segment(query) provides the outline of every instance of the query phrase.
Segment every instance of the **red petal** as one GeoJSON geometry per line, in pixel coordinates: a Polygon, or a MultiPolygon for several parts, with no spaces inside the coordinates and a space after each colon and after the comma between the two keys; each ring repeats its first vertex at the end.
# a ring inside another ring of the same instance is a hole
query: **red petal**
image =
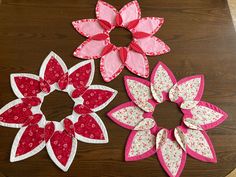
{"type": "Polygon", "coordinates": [[[103,56],[107,54],[113,50],[114,46],[113,44],[109,44],[105,46],[101,54],[101,56],[103,56]]]}
{"type": "Polygon", "coordinates": [[[67,86],[69,82],[68,77],[68,73],[66,73],[59,79],[58,84],[59,88],[62,90],[64,90],[67,86]]]}
{"type": "Polygon", "coordinates": [[[136,27],[139,22],[139,19],[136,19],[130,22],[129,23],[127,27],[129,30],[130,30],[136,27]]]}
{"type": "Polygon", "coordinates": [[[93,139],[99,139],[103,140],[105,139],[102,131],[100,126],[99,125],[94,119],[91,115],[82,115],[78,118],[78,122],[77,122],[74,124],[75,130],[76,133],[85,137],[93,139]]]}
{"type": "Polygon", "coordinates": [[[87,114],[92,112],[88,107],[80,104],[78,106],[77,104],[74,108],[74,111],[79,114],[87,114]]]}
{"type": "Polygon", "coordinates": [[[50,86],[46,81],[41,78],[40,79],[40,88],[43,92],[48,93],[50,92],[50,86]]]}
{"type": "Polygon", "coordinates": [[[150,34],[143,32],[136,32],[132,34],[134,35],[132,36],[135,38],[139,38],[137,39],[141,38],[144,38],[150,36],[150,34]]]}
{"type": "Polygon", "coordinates": [[[32,117],[32,113],[29,106],[28,105],[23,103],[18,103],[20,104],[16,104],[5,111],[1,114],[0,115],[0,122],[12,124],[22,124],[27,121],[27,120],[31,115],[32,117]]]}
{"type": "Polygon", "coordinates": [[[130,47],[135,51],[142,54],[144,53],[141,47],[133,41],[130,43],[130,47]]]}
{"type": "Polygon", "coordinates": [[[26,104],[30,106],[38,106],[41,102],[41,100],[37,97],[28,97],[26,98],[22,98],[22,101],[26,104]]]}
{"type": "Polygon", "coordinates": [[[96,108],[100,106],[104,103],[108,101],[113,95],[113,92],[105,90],[97,89],[87,89],[85,93],[82,96],[82,97],[84,100],[84,105],[89,108],[92,109],[96,108]]]}
{"type": "Polygon", "coordinates": [[[99,19],[99,24],[106,30],[110,30],[112,26],[111,25],[110,23],[104,20],[99,19]]]}
{"type": "Polygon", "coordinates": [[[96,40],[104,40],[108,38],[109,36],[107,34],[101,33],[102,34],[98,34],[91,37],[91,39],[96,40]]]}
{"type": "Polygon", "coordinates": [[[123,21],[121,15],[118,13],[116,17],[116,23],[118,26],[122,26],[121,25],[123,21]]]}
{"type": "Polygon", "coordinates": [[[42,114],[35,114],[31,116],[30,116],[28,120],[22,125],[25,126],[36,124],[42,119],[42,114]]]}
{"type": "Polygon", "coordinates": [[[74,125],[72,121],[70,119],[66,118],[65,118],[63,122],[64,123],[64,127],[65,129],[68,134],[73,136],[73,138],[75,134],[74,129],[74,125]]]}
{"type": "Polygon", "coordinates": [[[87,89],[87,87],[82,87],[75,89],[72,93],[72,98],[77,98],[83,94],[87,89]]]}
{"type": "Polygon", "coordinates": [[[122,63],[126,63],[125,62],[127,58],[127,49],[124,47],[123,47],[119,49],[119,56],[122,62],[122,63]]]}
{"type": "Polygon", "coordinates": [[[72,147],[72,137],[71,137],[64,131],[62,132],[56,131],[51,138],[50,141],[51,146],[57,160],[64,166],[66,166],[67,163],[71,153],[72,147]]]}
{"type": "Polygon", "coordinates": [[[73,87],[78,88],[76,89],[80,89],[86,87],[87,85],[91,85],[90,84],[89,80],[90,82],[91,77],[93,77],[93,70],[91,62],[89,63],[88,63],[84,65],[79,67],[69,75],[69,83],[73,85],[73,87]]]}
{"type": "Polygon", "coordinates": [[[45,140],[46,142],[50,139],[53,134],[55,130],[55,126],[53,122],[48,122],[45,126],[44,133],[45,131],[45,140]]]}
{"type": "Polygon", "coordinates": [[[44,141],[44,129],[39,127],[37,124],[35,124],[27,127],[22,135],[17,148],[16,153],[16,157],[27,153],[31,151],[44,141]]]}
{"type": "Polygon", "coordinates": [[[46,68],[44,72],[44,79],[47,83],[51,85],[57,82],[58,82],[58,81],[64,74],[63,68],[62,67],[60,63],[53,57],[51,57],[51,58],[48,62],[46,66],[46,68]]]}
{"type": "MultiPolygon", "coordinates": [[[[20,76],[15,76],[14,79],[15,85],[16,83],[17,88],[21,93],[24,97],[33,96],[37,96],[37,94],[41,92],[40,88],[40,84],[38,80],[28,77],[20,76]]],[[[15,88],[12,89],[15,90],[15,88]]]]}

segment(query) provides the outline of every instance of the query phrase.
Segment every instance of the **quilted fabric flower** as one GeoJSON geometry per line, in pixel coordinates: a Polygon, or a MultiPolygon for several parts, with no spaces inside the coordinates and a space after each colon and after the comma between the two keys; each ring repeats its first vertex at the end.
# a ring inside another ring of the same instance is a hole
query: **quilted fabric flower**
{"type": "Polygon", "coordinates": [[[153,36],[160,28],[164,22],[164,18],[150,17],[141,18],[141,11],[137,1],[132,1],[127,4],[119,11],[111,5],[101,0],[98,0],[96,8],[96,15],[97,19],[86,19],[75,21],[72,23],[75,29],[82,35],[89,38],[79,46],[74,52],[74,56],[85,59],[94,59],[101,58],[100,65],[100,70],[104,81],[109,82],[119,75],[125,66],[133,73],[142,77],[147,78],[149,75],[149,64],[146,55],[152,56],[164,54],[170,51],[169,47],[157,37],[153,36]],[[115,27],[121,27],[127,29],[132,33],[133,39],[128,46],[122,47],[118,47],[111,43],[109,34],[115,27]]]}
{"type": "Polygon", "coordinates": [[[43,63],[40,70],[39,76],[32,74],[27,74],[23,73],[11,75],[11,85],[14,92],[18,99],[12,101],[0,109],[0,125],[5,127],[20,128],[13,143],[11,151],[10,161],[13,162],[25,159],[34,155],[46,147],[47,150],[50,157],[56,165],[64,171],[67,171],[73,160],[77,149],[77,140],[88,143],[108,143],[108,138],[107,131],[102,121],[96,113],[94,113],[104,108],[115,96],[117,92],[111,88],[100,85],[91,85],[94,75],[94,61],[92,60],[79,63],[68,70],[62,59],[54,53],[52,51],[46,58],[43,63]],[[74,111],[60,122],[54,121],[47,121],[41,109],[44,97],[56,90],[67,92],[72,98],[75,103],[74,107],[74,111]]]}
{"type": "Polygon", "coordinates": [[[204,88],[204,77],[201,75],[197,75],[184,78],[177,82],[173,74],[163,63],[159,62],[152,73],[150,82],[143,79],[132,77],[125,77],[125,82],[126,90],[132,102],[125,103],[115,108],[108,113],[108,116],[119,125],[125,128],[132,130],[126,144],[125,155],[125,161],[132,161],[146,158],[156,153],[162,166],[169,176],[174,177],[179,177],[185,165],[185,163],[187,154],[199,160],[207,162],[217,162],[214,149],[210,140],[206,132],[206,130],[213,128],[221,123],[227,118],[227,114],[216,106],[201,100],[204,88]],[[173,129],[169,130],[158,126],[152,116],[155,106],[165,101],[170,101],[176,103],[180,108],[183,114],[183,117],[181,125],[173,129]]]}

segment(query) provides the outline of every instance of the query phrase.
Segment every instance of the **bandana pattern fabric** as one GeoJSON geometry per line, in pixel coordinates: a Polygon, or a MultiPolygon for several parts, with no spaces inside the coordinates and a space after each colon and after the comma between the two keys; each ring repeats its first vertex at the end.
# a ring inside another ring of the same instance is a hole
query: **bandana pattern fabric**
{"type": "Polygon", "coordinates": [[[164,22],[164,18],[150,17],[141,18],[141,11],[137,1],[132,1],[127,4],[119,11],[118,11],[111,5],[101,0],[98,0],[96,8],[96,19],[85,19],[72,22],[75,29],[82,35],[89,38],[79,46],[74,52],[74,56],[84,59],[94,59],[101,58],[100,69],[104,81],[109,82],[119,75],[125,66],[133,73],[142,77],[147,78],[149,75],[149,64],[146,55],[152,56],[164,54],[170,51],[169,47],[157,37],[153,36],[160,28],[164,22]],[[109,34],[115,27],[124,27],[132,33],[133,39],[128,47],[118,47],[111,43],[109,34]]]}
{"type": "Polygon", "coordinates": [[[217,160],[213,146],[205,130],[207,130],[215,127],[224,121],[228,116],[224,111],[214,105],[207,102],[201,101],[204,88],[204,77],[201,75],[197,75],[184,78],[177,82],[173,74],[167,66],[160,62],[156,66],[151,76],[150,82],[146,80],[134,77],[125,77],[125,82],[126,90],[132,102],[125,103],[115,108],[108,113],[108,116],[119,125],[132,131],[127,141],[125,152],[125,161],[133,161],[143,159],[155,154],[156,154],[163,168],[170,177],[176,177],[180,176],[185,164],[187,154],[199,160],[206,162],[211,162],[215,163],[217,160]],[[158,127],[153,118],[153,112],[156,106],[165,101],[175,102],[180,108],[183,114],[183,117],[181,125],[173,129],[168,130],[164,128],[158,127]]]}
{"type": "Polygon", "coordinates": [[[10,161],[13,162],[25,159],[34,155],[46,147],[47,150],[50,157],[56,165],[64,171],[67,171],[73,160],[77,149],[77,140],[88,143],[108,143],[108,138],[107,131],[102,121],[95,112],[99,111],[109,104],[114,98],[117,93],[118,92],[106,86],[98,85],[91,85],[94,75],[95,69],[93,60],[82,62],[74,66],[68,70],[64,62],[59,56],[52,52],[45,58],[40,70],[39,76],[32,74],[27,74],[23,73],[11,75],[11,85],[14,92],[18,99],[12,101],[0,109],[0,125],[5,127],[20,128],[13,143],[11,151],[10,161]],[[63,119],[61,122],[53,121],[47,121],[41,110],[41,106],[45,96],[46,96],[55,90],[67,92],[74,102],[75,103],[72,114],[63,119]]]}

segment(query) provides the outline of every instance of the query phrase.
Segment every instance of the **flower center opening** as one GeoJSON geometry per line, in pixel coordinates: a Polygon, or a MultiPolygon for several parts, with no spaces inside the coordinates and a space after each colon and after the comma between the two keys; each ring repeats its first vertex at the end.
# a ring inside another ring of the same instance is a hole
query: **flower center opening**
{"type": "Polygon", "coordinates": [[[117,27],[113,29],[110,33],[110,37],[111,43],[119,47],[127,47],[132,40],[132,33],[128,30],[122,27],[117,27]]]}
{"type": "Polygon", "coordinates": [[[55,89],[55,91],[51,93],[47,96],[44,99],[41,109],[43,113],[45,116],[46,120],[55,121],[59,121],[59,122],[64,118],[72,114],[74,103],[70,97],[66,92],[56,91],[55,89]]]}
{"type": "Polygon", "coordinates": [[[175,103],[168,101],[164,101],[166,102],[157,105],[153,115],[158,127],[162,127],[167,129],[171,129],[176,127],[179,126],[182,120],[183,115],[178,105],[175,103]]]}

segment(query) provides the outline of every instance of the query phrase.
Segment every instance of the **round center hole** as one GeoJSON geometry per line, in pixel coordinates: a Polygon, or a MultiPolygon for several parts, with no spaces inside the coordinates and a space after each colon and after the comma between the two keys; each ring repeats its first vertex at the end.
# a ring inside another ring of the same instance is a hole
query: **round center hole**
{"type": "Polygon", "coordinates": [[[110,37],[111,43],[119,47],[119,46],[122,47],[128,46],[129,44],[132,40],[132,35],[130,31],[124,28],[120,27],[117,27],[110,32],[110,37]]]}
{"type": "Polygon", "coordinates": [[[46,120],[55,121],[60,121],[64,118],[72,114],[74,103],[68,94],[64,92],[58,91],[54,91],[44,98],[44,100],[41,109],[43,113],[45,116],[46,120]]]}
{"type": "Polygon", "coordinates": [[[157,123],[158,127],[162,127],[164,128],[171,129],[176,127],[179,126],[182,120],[183,115],[178,105],[175,103],[167,101],[164,101],[166,102],[157,105],[153,115],[157,123]]]}

